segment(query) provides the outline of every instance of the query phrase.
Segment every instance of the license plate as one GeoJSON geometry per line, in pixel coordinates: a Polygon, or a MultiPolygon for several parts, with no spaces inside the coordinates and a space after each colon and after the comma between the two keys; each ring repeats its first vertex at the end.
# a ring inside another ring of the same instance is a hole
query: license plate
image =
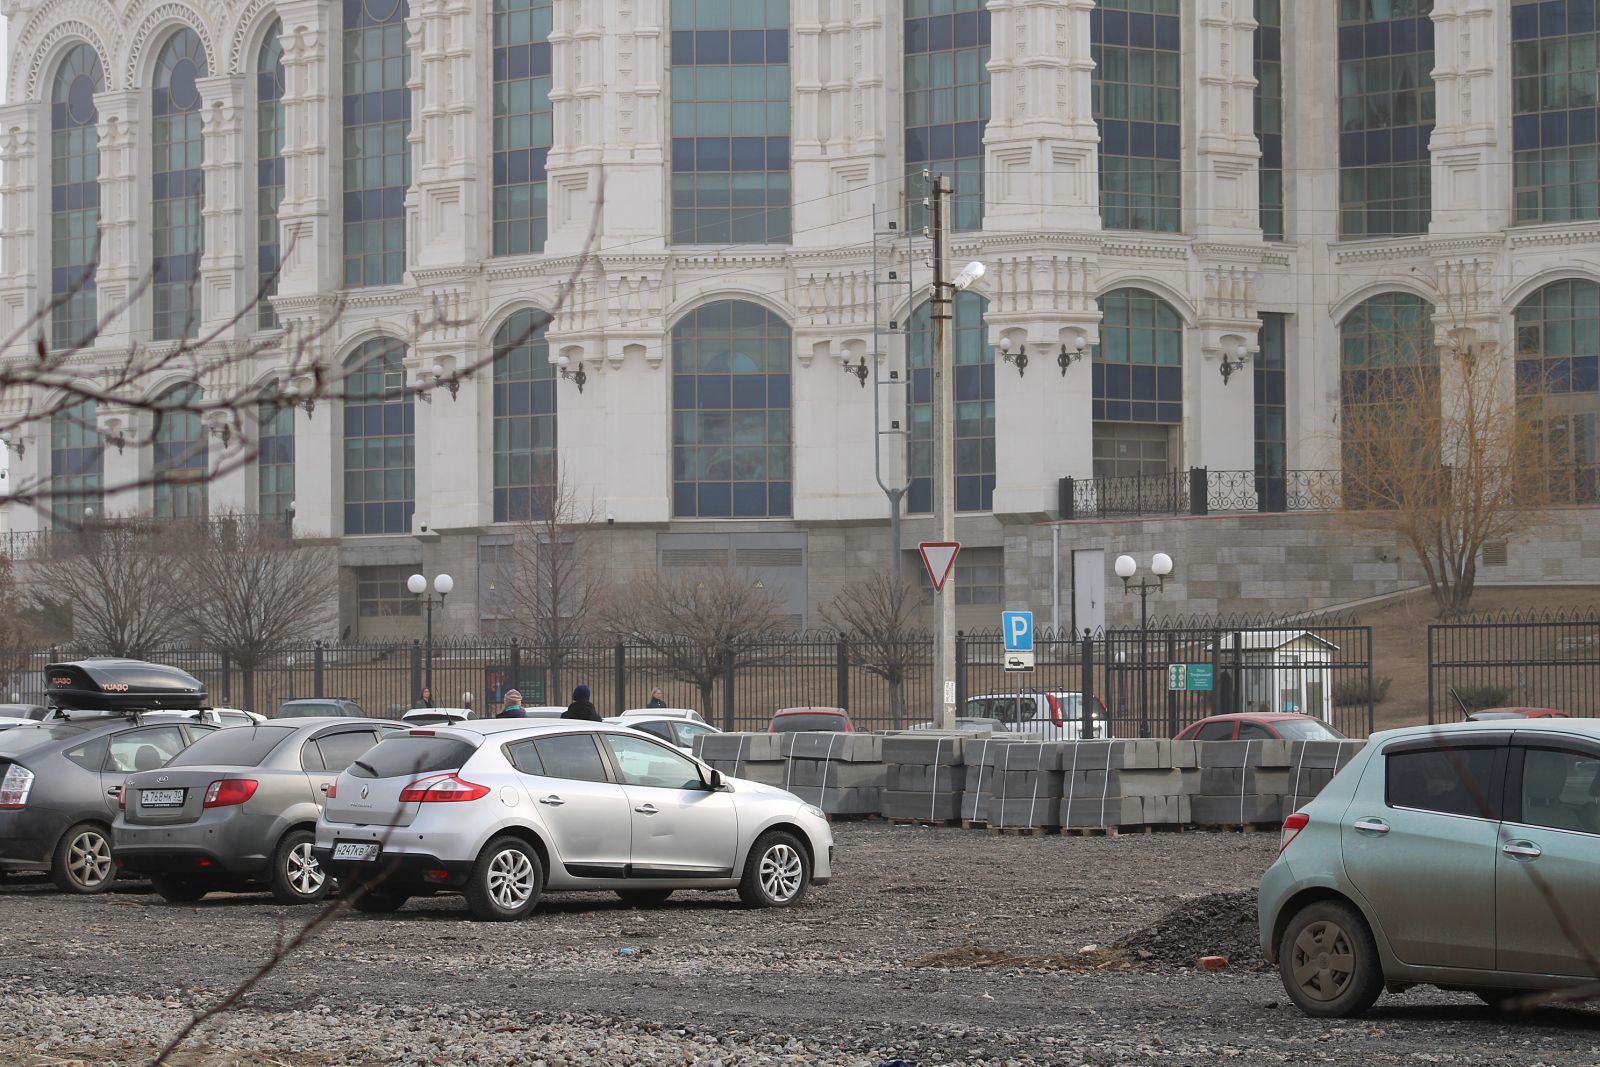
{"type": "Polygon", "coordinates": [[[151,790],[140,790],[140,805],[147,808],[168,807],[181,807],[184,802],[186,790],[182,789],[167,789],[151,790]]]}
{"type": "Polygon", "coordinates": [[[339,842],[335,844],[332,858],[336,860],[353,860],[368,861],[377,859],[380,847],[375,843],[361,843],[339,842]]]}

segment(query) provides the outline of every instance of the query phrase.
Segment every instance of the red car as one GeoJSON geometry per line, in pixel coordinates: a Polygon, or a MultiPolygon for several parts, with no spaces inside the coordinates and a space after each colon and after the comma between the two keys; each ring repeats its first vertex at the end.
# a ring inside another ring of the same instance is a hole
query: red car
{"type": "Polygon", "coordinates": [[[1319,719],[1297,713],[1237,713],[1209,717],[1195,722],[1180,732],[1175,739],[1210,741],[1271,739],[1294,740],[1345,740],[1344,735],[1319,719]]]}
{"type": "Polygon", "coordinates": [[[770,733],[813,731],[822,732],[854,732],[853,725],[845,709],[832,707],[797,707],[782,709],[774,713],[769,728],[770,733]]]}
{"type": "Polygon", "coordinates": [[[1503,719],[1522,718],[1530,719],[1568,717],[1566,713],[1560,710],[1541,708],[1505,707],[1486,709],[1466,715],[1466,721],[1486,721],[1503,719]]]}

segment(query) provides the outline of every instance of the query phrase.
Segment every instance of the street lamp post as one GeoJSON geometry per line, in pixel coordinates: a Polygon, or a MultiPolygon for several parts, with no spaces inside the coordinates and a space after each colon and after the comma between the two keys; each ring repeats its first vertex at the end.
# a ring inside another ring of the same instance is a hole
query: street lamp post
{"type": "Polygon", "coordinates": [[[1138,563],[1132,555],[1122,554],[1115,561],[1115,572],[1122,579],[1125,595],[1139,594],[1141,607],[1140,624],[1139,675],[1140,679],[1139,694],[1140,705],[1139,716],[1141,737],[1149,737],[1147,651],[1148,629],[1148,596],[1152,593],[1164,589],[1165,582],[1173,569],[1173,561],[1166,553],[1158,552],[1152,556],[1150,568],[1155,580],[1141,576],[1136,583],[1132,580],[1138,571],[1138,563]]]}
{"type": "Polygon", "coordinates": [[[414,595],[418,596],[425,609],[425,687],[432,690],[433,640],[432,613],[436,605],[442,606],[444,599],[453,589],[453,578],[446,573],[440,573],[433,580],[434,595],[428,595],[428,581],[422,574],[417,573],[410,576],[407,581],[407,588],[414,595]]]}

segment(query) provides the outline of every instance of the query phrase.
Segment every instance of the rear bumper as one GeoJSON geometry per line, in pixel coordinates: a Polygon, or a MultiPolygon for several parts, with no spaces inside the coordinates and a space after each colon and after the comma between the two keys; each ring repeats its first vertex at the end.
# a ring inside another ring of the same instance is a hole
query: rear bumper
{"type": "Polygon", "coordinates": [[[189,824],[174,826],[130,824],[120,816],[113,824],[113,857],[124,870],[144,874],[183,874],[187,876],[265,880],[270,872],[268,829],[261,821],[236,817],[236,813],[226,813],[189,824]]]}
{"type": "Polygon", "coordinates": [[[268,874],[268,865],[262,858],[246,859],[224,856],[202,847],[165,845],[146,847],[128,847],[119,843],[114,848],[114,859],[122,870],[139,875],[182,875],[193,878],[226,880],[231,879],[264,880],[268,874]]]}
{"type": "Polygon", "coordinates": [[[360,881],[381,878],[383,885],[393,887],[457,888],[465,884],[474,866],[472,861],[443,860],[433,854],[414,852],[386,852],[374,861],[333,860],[331,848],[313,848],[313,854],[322,869],[341,881],[360,881]]]}

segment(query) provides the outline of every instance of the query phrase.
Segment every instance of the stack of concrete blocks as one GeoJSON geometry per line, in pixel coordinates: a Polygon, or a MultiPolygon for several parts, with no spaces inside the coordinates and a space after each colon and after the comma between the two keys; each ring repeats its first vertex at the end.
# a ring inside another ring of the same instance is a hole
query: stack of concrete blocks
{"type": "Polygon", "coordinates": [[[933,823],[949,823],[960,817],[962,799],[966,786],[965,745],[972,735],[920,733],[885,736],[882,747],[885,774],[881,813],[885,818],[933,823]]]}
{"type": "Polygon", "coordinates": [[[1061,758],[1065,743],[1017,738],[972,739],[965,742],[966,784],[961,807],[961,819],[984,822],[991,828],[1052,828],[1060,826],[1063,777],[1061,758]]]}
{"type": "Polygon", "coordinates": [[[885,777],[881,735],[861,733],[798,732],[780,735],[780,751],[785,764],[785,778],[779,785],[831,815],[878,815],[881,808],[881,795],[885,777]]]}
{"type": "Polygon", "coordinates": [[[694,754],[711,766],[727,776],[779,787],[783,786],[787,769],[781,745],[785,735],[762,733],[707,733],[694,738],[694,754]]]}
{"type": "Polygon", "coordinates": [[[1112,829],[1142,826],[1181,826],[1190,823],[1190,799],[1198,784],[1197,758],[1194,743],[1159,739],[1063,742],[1062,763],[1064,780],[1061,827],[1072,829],[1112,829]]]}
{"type": "Polygon", "coordinates": [[[1277,824],[1324,789],[1337,771],[1358,752],[1364,742],[1252,740],[1199,743],[1199,788],[1191,803],[1193,823],[1201,826],[1277,824]]]}

